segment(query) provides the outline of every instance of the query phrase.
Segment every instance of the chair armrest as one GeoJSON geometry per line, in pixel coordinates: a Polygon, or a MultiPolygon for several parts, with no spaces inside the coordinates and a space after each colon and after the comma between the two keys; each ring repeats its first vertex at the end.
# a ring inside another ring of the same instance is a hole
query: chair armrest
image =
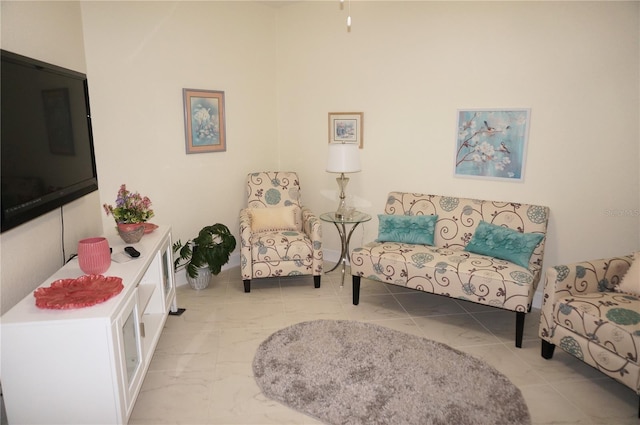
{"type": "Polygon", "coordinates": [[[248,207],[240,210],[239,220],[240,240],[240,257],[242,280],[250,280],[252,276],[251,249],[251,216],[248,207]]]}
{"type": "Polygon", "coordinates": [[[581,262],[551,267],[546,270],[546,275],[545,290],[550,283],[556,293],[561,292],[566,294],[565,296],[607,291],[611,291],[619,282],[630,266],[632,260],[632,256],[621,256],[581,262]]]}
{"type": "Polygon", "coordinates": [[[553,334],[554,325],[553,318],[553,311],[558,300],[575,295],[612,291],[614,286],[618,284],[630,266],[633,256],[622,256],[574,263],[546,268],[544,291],[541,313],[540,329],[539,333],[542,338],[548,340],[553,334]]]}
{"type": "Polygon", "coordinates": [[[302,207],[301,211],[302,219],[302,231],[311,239],[313,246],[313,273],[316,277],[322,274],[323,264],[322,237],[322,223],[318,217],[307,207],[302,207]]]}
{"type": "Polygon", "coordinates": [[[322,241],[322,227],[321,222],[317,216],[307,207],[302,207],[301,211],[302,219],[302,229],[305,234],[313,241],[322,241]]]}

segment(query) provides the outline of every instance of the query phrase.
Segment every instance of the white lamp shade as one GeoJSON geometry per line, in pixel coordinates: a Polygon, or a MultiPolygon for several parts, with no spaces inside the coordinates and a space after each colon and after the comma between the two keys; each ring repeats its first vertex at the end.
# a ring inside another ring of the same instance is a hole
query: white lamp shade
{"type": "Polygon", "coordinates": [[[328,158],[326,171],[334,173],[349,173],[361,171],[359,147],[357,144],[337,143],[328,144],[329,149],[328,154],[328,158]]]}

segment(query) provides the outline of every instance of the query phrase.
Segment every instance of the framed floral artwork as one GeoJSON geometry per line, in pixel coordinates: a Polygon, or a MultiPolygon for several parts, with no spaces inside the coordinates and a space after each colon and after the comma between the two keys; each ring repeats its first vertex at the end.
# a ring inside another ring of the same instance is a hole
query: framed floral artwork
{"type": "Polygon", "coordinates": [[[198,153],[226,151],[225,111],[224,96],[224,91],[188,89],[183,89],[184,113],[186,145],[186,154],[198,153]]]}
{"type": "Polygon", "coordinates": [[[362,150],[363,146],[363,112],[331,112],[328,114],[329,120],[329,143],[350,143],[357,144],[362,150]]]}
{"type": "Polygon", "coordinates": [[[530,109],[465,109],[458,111],[455,159],[455,176],[475,178],[496,179],[511,181],[523,181],[530,113],[530,109]]]}

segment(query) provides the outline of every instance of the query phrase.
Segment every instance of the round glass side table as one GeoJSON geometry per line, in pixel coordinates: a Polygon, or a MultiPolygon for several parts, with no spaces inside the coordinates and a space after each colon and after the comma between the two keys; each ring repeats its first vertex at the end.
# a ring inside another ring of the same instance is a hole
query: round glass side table
{"type": "Polygon", "coordinates": [[[371,220],[371,215],[362,212],[356,211],[350,217],[336,218],[335,212],[328,212],[320,215],[320,219],[326,222],[333,223],[338,231],[341,241],[341,250],[340,259],[333,268],[325,273],[329,273],[333,271],[342,263],[342,275],[341,286],[344,286],[346,263],[349,258],[349,243],[352,235],[357,226],[360,224],[371,220]],[[351,226],[347,234],[347,225],[351,226]]]}

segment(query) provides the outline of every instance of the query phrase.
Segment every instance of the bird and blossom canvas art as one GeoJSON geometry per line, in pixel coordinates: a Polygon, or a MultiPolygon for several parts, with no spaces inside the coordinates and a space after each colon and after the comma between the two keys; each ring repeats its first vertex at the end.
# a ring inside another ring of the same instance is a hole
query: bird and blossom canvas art
{"type": "Polygon", "coordinates": [[[529,121],[530,109],[467,109],[458,111],[457,133],[455,167],[455,175],[459,177],[468,177],[519,181],[523,180],[529,121]]]}

